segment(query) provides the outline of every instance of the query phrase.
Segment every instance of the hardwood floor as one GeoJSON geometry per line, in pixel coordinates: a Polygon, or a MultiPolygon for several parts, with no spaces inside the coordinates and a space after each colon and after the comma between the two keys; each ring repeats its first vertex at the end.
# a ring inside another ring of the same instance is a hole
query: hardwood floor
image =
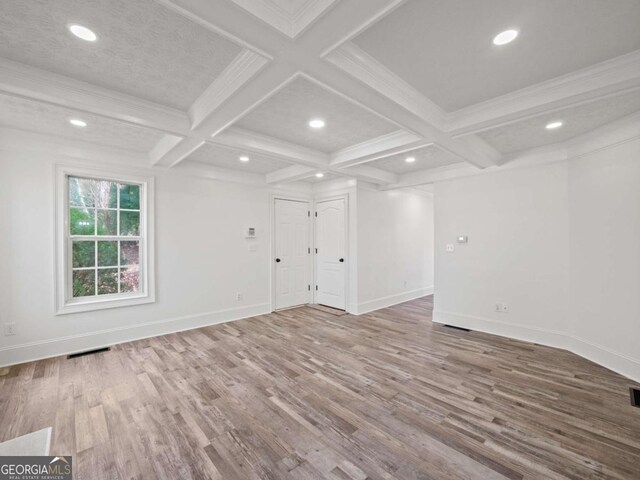
{"type": "Polygon", "coordinates": [[[340,316],[306,307],[235,322],[115,346],[110,352],[72,359],[62,357],[0,369],[0,441],[53,425],[52,454],[73,456],[75,478],[80,479],[337,479],[585,479],[589,478],[640,479],[640,409],[630,406],[628,389],[633,382],[568,352],[475,332],[458,331],[431,323],[432,296],[361,316],[340,316]]]}

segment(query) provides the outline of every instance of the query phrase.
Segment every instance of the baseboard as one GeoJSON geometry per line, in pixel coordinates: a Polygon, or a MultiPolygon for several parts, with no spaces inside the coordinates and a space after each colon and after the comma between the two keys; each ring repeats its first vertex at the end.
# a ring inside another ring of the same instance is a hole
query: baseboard
{"type": "Polygon", "coordinates": [[[472,316],[451,312],[433,310],[433,321],[437,323],[446,324],[524,341],[567,350],[624,376],[632,380],[640,383],[640,361],[613,351],[603,346],[565,332],[518,325],[485,318],[472,316]]]}
{"type": "Polygon", "coordinates": [[[434,288],[432,286],[418,289],[389,296],[383,297],[358,304],[354,313],[354,314],[359,315],[365,314],[378,309],[385,308],[419,298],[424,296],[433,294],[434,288]]]}
{"type": "Polygon", "coordinates": [[[0,367],[48,358],[112,345],[182,331],[228,322],[265,314],[271,313],[271,305],[267,303],[237,308],[192,315],[122,327],[34,342],[0,348],[0,367]]]}

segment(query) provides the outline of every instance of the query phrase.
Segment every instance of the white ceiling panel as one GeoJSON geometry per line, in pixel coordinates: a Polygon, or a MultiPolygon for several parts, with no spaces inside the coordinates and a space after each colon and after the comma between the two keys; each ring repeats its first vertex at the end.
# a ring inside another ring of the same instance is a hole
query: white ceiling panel
{"type": "Polygon", "coordinates": [[[0,95],[0,126],[56,136],[64,138],[84,141],[106,146],[115,147],[143,152],[147,152],[162,138],[162,133],[157,131],[144,128],[97,116],[77,112],[73,110],[11,96],[0,95]],[[69,122],[70,118],[84,120],[88,125],[83,128],[74,127],[69,122]]]}
{"type": "Polygon", "coordinates": [[[333,152],[397,130],[398,126],[305,78],[298,78],[287,85],[236,123],[237,126],[262,134],[327,153],[333,152]],[[322,118],[327,123],[324,128],[316,130],[307,125],[311,118],[322,118]]]}
{"type": "Polygon", "coordinates": [[[589,103],[564,109],[551,113],[547,113],[518,122],[499,127],[479,133],[478,135],[501,153],[510,153],[568,140],[636,112],[640,111],[640,91],[636,90],[625,94],[606,98],[589,103]],[[548,130],[544,127],[552,121],[563,121],[563,127],[553,130],[548,130]]]}
{"type": "Polygon", "coordinates": [[[394,155],[370,162],[366,164],[392,173],[401,174],[408,173],[460,163],[461,159],[441,149],[434,145],[430,145],[422,148],[394,155]],[[410,163],[406,162],[407,157],[412,157],[416,160],[410,163]]]}
{"type": "Polygon", "coordinates": [[[245,152],[221,146],[209,144],[205,144],[190,155],[184,162],[195,162],[223,168],[236,170],[260,174],[265,174],[290,166],[290,163],[271,157],[250,152],[245,152]],[[247,156],[250,160],[247,162],[240,162],[239,156],[247,156]]]}
{"type": "Polygon", "coordinates": [[[640,49],[640,0],[484,0],[480,1],[458,0],[411,0],[354,39],[357,45],[447,111],[453,111],[483,101],[640,49]],[[498,32],[513,28],[520,30],[519,38],[507,45],[495,46],[491,41],[498,32]]]}
{"type": "Polygon", "coordinates": [[[0,56],[36,67],[173,107],[185,110],[229,64],[241,50],[239,46],[169,10],[153,0],[1,0],[0,5],[0,56]],[[86,42],[75,37],[68,31],[68,24],[78,24],[88,27],[99,36],[96,42],[86,42]]]}

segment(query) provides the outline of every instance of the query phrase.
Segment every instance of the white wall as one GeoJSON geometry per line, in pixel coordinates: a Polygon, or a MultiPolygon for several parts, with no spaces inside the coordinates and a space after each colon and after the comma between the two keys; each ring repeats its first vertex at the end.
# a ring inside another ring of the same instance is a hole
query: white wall
{"type": "Polygon", "coordinates": [[[573,317],[572,333],[575,337],[584,340],[586,352],[602,362],[608,362],[619,371],[629,371],[627,364],[636,362],[635,379],[640,378],[640,142],[637,140],[599,151],[569,163],[570,222],[570,277],[571,293],[570,298],[573,317]],[[601,348],[589,349],[589,345],[595,345],[601,348]],[[616,355],[608,355],[608,350],[616,355]]]}
{"type": "Polygon", "coordinates": [[[640,336],[640,187],[640,141],[600,150],[587,156],[541,166],[504,171],[438,183],[435,187],[436,272],[434,321],[445,323],[569,349],[632,378],[640,380],[640,356],[637,352],[637,340],[640,336]],[[509,313],[495,313],[495,303],[506,303],[509,313]],[[469,235],[467,246],[454,243],[457,235],[469,235]],[[447,243],[455,244],[455,252],[444,251],[447,243]]]}
{"type": "Polygon", "coordinates": [[[270,308],[270,271],[269,192],[267,188],[211,181],[160,170],[146,172],[156,176],[156,303],[152,304],[57,316],[54,315],[54,264],[53,233],[54,165],[60,158],[31,153],[1,152],[0,188],[2,204],[2,238],[0,245],[0,323],[16,322],[16,336],[0,336],[0,365],[84,349],[126,340],[269,312],[270,308]],[[256,226],[258,234],[257,252],[248,251],[243,230],[248,226],[256,226]],[[236,292],[243,292],[243,301],[236,301],[236,292]]]}
{"type": "Polygon", "coordinates": [[[429,194],[406,191],[380,191],[359,183],[358,188],[358,220],[357,224],[358,240],[358,313],[363,313],[433,293],[433,199],[429,194]]]}
{"type": "Polygon", "coordinates": [[[353,180],[326,182],[315,187],[299,185],[276,191],[265,185],[245,185],[202,178],[179,171],[147,168],[147,156],[113,157],[113,151],[86,150],[90,147],[63,144],[54,139],[42,137],[27,145],[21,139],[14,142],[7,136],[0,147],[0,259],[0,325],[15,323],[16,336],[0,336],[0,365],[12,364],[271,312],[271,266],[270,197],[274,193],[320,199],[345,194],[349,199],[349,282],[348,311],[356,313],[397,303],[432,291],[433,219],[431,198],[406,192],[381,192],[362,187],[353,180]],[[156,303],[54,316],[54,196],[56,164],[100,167],[111,171],[155,176],[155,254],[156,303]],[[243,234],[247,226],[256,226],[258,234],[258,251],[250,252],[243,234]],[[235,300],[237,292],[242,293],[242,301],[235,300]]]}

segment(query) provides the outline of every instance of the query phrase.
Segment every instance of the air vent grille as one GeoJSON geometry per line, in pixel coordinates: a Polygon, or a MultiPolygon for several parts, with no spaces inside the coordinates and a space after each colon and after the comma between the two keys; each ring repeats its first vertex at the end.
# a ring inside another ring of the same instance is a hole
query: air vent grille
{"type": "Polygon", "coordinates": [[[102,347],[104,348],[99,348],[97,349],[80,352],[68,355],[67,358],[70,359],[83,356],[95,354],[103,352],[110,351],[112,347],[102,347]]]}
{"type": "Polygon", "coordinates": [[[457,330],[466,332],[470,332],[471,330],[466,328],[445,324],[444,326],[448,328],[454,329],[457,330]]]}

